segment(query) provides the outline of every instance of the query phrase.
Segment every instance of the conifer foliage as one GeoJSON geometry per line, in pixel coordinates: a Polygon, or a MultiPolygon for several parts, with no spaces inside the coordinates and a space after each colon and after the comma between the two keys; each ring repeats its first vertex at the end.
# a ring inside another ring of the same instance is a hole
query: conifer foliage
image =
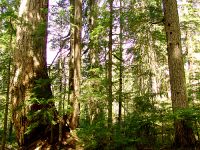
{"type": "Polygon", "coordinates": [[[200,1],[194,0],[88,0],[0,0],[0,7],[0,142],[0,149],[56,149],[139,149],[199,149],[200,90],[199,86],[200,58],[199,34],[200,30],[200,15],[199,11],[200,1]]]}

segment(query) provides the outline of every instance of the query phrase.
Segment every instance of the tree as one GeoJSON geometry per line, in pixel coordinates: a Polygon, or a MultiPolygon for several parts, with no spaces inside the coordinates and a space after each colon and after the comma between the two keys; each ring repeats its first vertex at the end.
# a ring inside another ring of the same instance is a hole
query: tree
{"type": "Polygon", "coordinates": [[[109,20],[110,18],[109,23],[109,35],[108,50],[109,48],[108,55],[108,77],[107,75],[108,81],[108,127],[110,128],[112,124],[112,104],[113,100],[112,95],[112,44],[113,46],[112,36],[113,20],[113,0],[110,0],[109,3],[110,13],[109,20]]]}
{"type": "Polygon", "coordinates": [[[45,108],[49,109],[53,107],[52,103],[47,102],[52,96],[49,80],[47,72],[46,59],[46,45],[47,31],[46,33],[47,23],[48,0],[38,0],[40,1],[32,0],[28,0],[26,1],[21,1],[19,12],[19,18],[21,22],[17,27],[17,37],[16,44],[17,46],[13,53],[14,71],[14,76],[11,82],[11,94],[13,118],[14,125],[19,146],[23,146],[28,147],[33,141],[37,140],[38,136],[44,135],[45,131],[44,130],[50,123],[48,119],[38,117],[38,116],[31,117],[27,116],[32,112],[36,112],[37,110],[41,110],[45,108]],[[30,128],[30,132],[26,134],[28,127],[30,128]],[[32,100],[36,99],[36,102],[32,102],[32,100]],[[27,104],[30,102],[31,100],[31,104],[27,104]]]}
{"type": "Polygon", "coordinates": [[[0,128],[0,137],[3,147],[6,140],[7,122],[12,115],[15,129],[13,133],[17,133],[17,138],[10,137],[10,142],[18,141],[20,147],[15,149],[67,149],[72,146],[76,149],[80,149],[79,141],[87,149],[171,149],[171,143],[176,143],[174,149],[184,149],[183,145],[189,150],[195,143],[194,133],[198,137],[200,112],[199,105],[199,54],[199,17],[198,9],[200,3],[196,0],[186,0],[178,1],[180,14],[178,17],[176,0],[163,0],[165,11],[165,21],[163,17],[163,9],[161,0],[73,0],[65,1],[61,0],[51,1],[47,9],[47,0],[21,0],[20,17],[15,16],[19,0],[0,0],[0,7],[0,100],[0,126],[5,128],[0,128]],[[47,10],[48,8],[48,38],[49,44],[47,49],[57,51],[56,55],[48,68],[50,80],[48,76],[45,59],[47,19],[47,10]],[[14,61],[11,65],[10,78],[11,90],[6,87],[9,76],[8,69],[11,48],[14,52],[14,61]],[[167,61],[166,39],[168,43],[169,67],[167,61]],[[182,46],[180,42],[180,28],[182,33],[182,46]],[[184,62],[187,69],[185,78],[184,71],[184,62]],[[8,103],[9,95],[9,90],[12,102],[8,103]],[[186,95],[186,86],[188,87],[188,99],[186,95]],[[8,41],[13,34],[13,42],[8,41]],[[68,101],[64,98],[68,93],[68,101]],[[194,129],[191,124],[196,122],[194,129]],[[69,126],[75,131],[70,132],[69,126]],[[180,23],[176,20],[180,16],[180,23]],[[14,33],[17,25],[17,34],[14,33]],[[170,95],[170,82],[172,91],[170,95]],[[10,33],[12,27],[14,32],[10,33]],[[172,94],[172,102],[170,99],[172,94]]]}
{"type": "Polygon", "coordinates": [[[68,98],[68,102],[72,107],[71,103],[72,105],[73,99],[73,95],[74,83],[73,78],[74,80],[74,16],[75,10],[74,12],[75,8],[75,2],[74,0],[70,0],[70,8],[71,6],[70,13],[70,51],[69,66],[69,89],[68,98]]]}
{"type": "Polygon", "coordinates": [[[122,46],[123,40],[122,32],[123,30],[123,23],[122,8],[122,0],[120,0],[120,33],[119,37],[120,43],[120,53],[119,51],[120,55],[119,53],[120,58],[119,71],[119,110],[118,117],[119,125],[121,125],[122,115],[122,87],[123,89],[122,84],[122,80],[123,76],[122,78],[123,72],[123,46],[122,48],[123,44],[122,46]]]}
{"type": "MultiPolygon", "coordinates": [[[[6,140],[7,136],[8,122],[8,112],[9,108],[10,94],[10,81],[11,73],[10,75],[11,67],[11,55],[9,59],[8,61],[9,61],[7,73],[7,82],[6,97],[6,103],[4,117],[4,130],[2,140],[2,150],[6,149],[5,148],[6,140]]],[[[10,42],[10,49],[12,49],[12,33],[10,39],[10,40],[9,44],[10,42]]]]}
{"type": "MultiPolygon", "coordinates": [[[[2,30],[0,33],[1,36],[1,32],[4,30],[8,30],[2,35],[6,36],[0,40],[0,45],[2,44],[4,45],[5,43],[5,52],[3,57],[5,57],[4,59],[7,61],[3,62],[5,63],[6,73],[5,72],[6,79],[2,79],[6,81],[6,95],[4,117],[4,121],[2,141],[2,150],[4,150],[7,141],[8,125],[8,121],[10,121],[9,116],[10,116],[9,113],[10,93],[10,85],[11,73],[12,55],[13,43],[13,39],[15,39],[15,26],[14,26],[16,19],[15,13],[17,8],[14,7],[17,7],[17,2],[9,1],[0,2],[1,12],[2,10],[1,14],[2,20],[0,21],[4,23],[1,24],[1,28],[2,30]],[[1,2],[2,3],[4,4],[2,6],[1,2]],[[2,17],[3,16],[5,17],[2,17]]],[[[3,64],[1,65],[4,66],[3,64]]],[[[10,134],[9,137],[10,139],[10,134]]]]}
{"type": "MultiPolygon", "coordinates": [[[[74,9],[74,18],[71,19],[74,19],[74,35],[72,32],[73,37],[73,41],[71,47],[71,61],[70,59],[73,68],[70,71],[70,81],[69,79],[70,91],[72,92],[72,96],[69,100],[72,111],[70,117],[70,121],[69,125],[71,129],[75,129],[78,126],[80,109],[79,107],[80,103],[79,105],[80,90],[81,71],[81,41],[82,23],[82,0],[78,0],[74,2],[74,8],[71,9],[74,9]]],[[[73,4],[73,2],[71,3],[73,4]]],[[[73,5],[71,6],[73,7],[73,5]]]]}
{"type": "Polygon", "coordinates": [[[88,49],[89,49],[88,60],[89,65],[85,68],[87,69],[87,67],[89,72],[88,76],[89,82],[86,83],[91,85],[90,92],[88,89],[88,99],[85,105],[87,116],[87,123],[91,124],[98,120],[99,118],[98,119],[99,114],[98,111],[100,108],[100,106],[97,99],[97,91],[101,89],[99,89],[100,83],[100,74],[99,56],[99,50],[100,52],[98,41],[99,40],[95,39],[93,33],[94,33],[96,28],[97,28],[98,17],[97,15],[99,11],[97,11],[99,7],[98,6],[98,1],[94,0],[89,0],[87,6],[88,4],[88,17],[87,21],[89,38],[88,49]]]}
{"type": "MultiPolygon", "coordinates": [[[[173,111],[176,112],[181,109],[189,108],[188,107],[188,103],[186,87],[186,83],[185,76],[183,59],[181,43],[181,36],[180,29],[178,12],[177,7],[177,1],[175,0],[163,0],[164,14],[164,22],[167,40],[168,64],[169,68],[170,80],[171,92],[171,96],[173,111]]],[[[174,122],[175,130],[175,146],[178,147],[190,147],[195,145],[195,137],[192,129],[189,125],[189,121],[183,119],[181,120],[176,119],[174,122]]]]}

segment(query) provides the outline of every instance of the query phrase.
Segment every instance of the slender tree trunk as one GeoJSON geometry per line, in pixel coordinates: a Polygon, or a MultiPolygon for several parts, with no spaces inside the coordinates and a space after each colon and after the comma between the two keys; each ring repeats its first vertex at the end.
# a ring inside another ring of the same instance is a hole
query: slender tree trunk
{"type": "MultiPolygon", "coordinates": [[[[10,70],[11,66],[11,58],[9,58],[9,64],[7,72],[8,72],[7,81],[7,86],[6,99],[6,103],[4,117],[4,127],[2,139],[2,150],[6,149],[5,148],[6,141],[7,135],[7,130],[8,126],[7,128],[8,124],[7,126],[8,122],[8,113],[9,105],[10,95],[9,97],[10,91],[10,72],[11,68],[10,70]]],[[[11,40],[10,45],[12,41],[12,37],[11,36],[11,40]]]]}
{"type": "MultiPolygon", "coordinates": [[[[184,66],[181,43],[181,36],[179,23],[179,19],[177,7],[177,1],[175,0],[163,0],[164,14],[165,20],[164,25],[165,23],[165,28],[167,40],[168,61],[170,78],[171,91],[171,95],[173,111],[175,112],[180,109],[183,109],[188,108],[188,101],[187,97],[186,84],[184,66]]],[[[192,129],[189,125],[189,121],[185,120],[175,120],[174,124],[175,128],[175,146],[178,147],[190,147],[194,146],[195,142],[195,137],[192,129]]]]}
{"type": "Polygon", "coordinates": [[[79,121],[80,108],[78,98],[79,100],[80,94],[80,89],[81,71],[81,40],[82,22],[82,0],[77,0],[74,5],[75,10],[74,15],[74,21],[75,25],[74,30],[74,57],[73,64],[74,62],[73,75],[73,85],[74,83],[73,92],[73,97],[71,102],[70,100],[70,104],[72,108],[72,112],[70,118],[70,122],[69,124],[71,129],[75,129],[78,125],[79,121]]]}
{"type": "Polygon", "coordinates": [[[63,101],[62,106],[63,114],[64,116],[66,112],[65,111],[66,98],[67,94],[67,71],[66,64],[67,60],[66,62],[66,55],[63,59],[62,69],[63,68],[64,68],[63,73],[63,83],[64,81],[63,88],[63,93],[64,91],[63,96],[63,101]]]}
{"type": "Polygon", "coordinates": [[[122,66],[123,62],[123,58],[122,55],[123,49],[122,45],[123,41],[122,36],[123,27],[122,22],[123,21],[122,16],[122,0],[120,0],[120,36],[119,34],[120,38],[119,36],[120,42],[120,61],[119,76],[119,112],[118,117],[119,121],[119,125],[121,125],[122,115],[122,82],[123,68],[123,64],[122,66]]]}
{"type": "Polygon", "coordinates": [[[74,81],[74,22],[75,6],[75,2],[74,0],[70,0],[70,4],[71,8],[70,13],[70,51],[69,66],[69,89],[68,100],[68,104],[70,104],[70,107],[73,100],[74,81]]]}
{"type": "Polygon", "coordinates": [[[109,43],[108,45],[109,49],[108,56],[109,54],[108,63],[108,127],[110,128],[112,125],[112,100],[113,102],[112,93],[112,43],[113,45],[112,36],[113,16],[113,0],[111,0],[109,1],[110,9],[110,16],[109,31],[109,43]]]}
{"type": "MultiPolygon", "coordinates": [[[[13,32],[11,28],[10,31],[11,29],[10,34],[9,46],[10,52],[9,61],[7,73],[7,83],[6,98],[5,112],[4,115],[4,127],[2,139],[2,150],[6,149],[5,148],[6,140],[7,136],[8,122],[8,113],[9,109],[10,93],[10,86],[11,70],[11,60],[12,48],[13,36],[12,32],[13,32]]],[[[12,20],[10,17],[10,23],[12,26],[12,20]]]]}
{"type": "Polygon", "coordinates": [[[47,127],[47,126],[52,123],[48,122],[44,123],[43,118],[39,118],[34,120],[34,118],[28,118],[27,115],[30,111],[34,112],[43,108],[52,108],[54,104],[47,104],[47,106],[40,105],[40,103],[34,103],[28,104],[28,101],[34,97],[40,101],[51,98],[52,96],[49,80],[47,72],[46,57],[46,48],[47,34],[46,30],[47,26],[47,18],[48,0],[25,0],[27,1],[22,1],[19,10],[19,16],[21,19],[21,23],[17,27],[17,39],[16,43],[17,47],[14,51],[14,56],[13,60],[14,64],[14,76],[12,80],[11,87],[11,96],[13,117],[13,121],[16,133],[17,140],[20,147],[24,146],[25,148],[40,137],[37,136],[43,136],[47,127]],[[31,130],[29,134],[24,134],[27,130],[28,126],[30,126],[36,122],[38,126],[31,130]]]}
{"type": "MultiPolygon", "coordinates": [[[[96,71],[97,68],[99,68],[99,56],[98,58],[99,45],[97,44],[95,44],[94,40],[92,37],[92,33],[96,26],[96,21],[98,12],[97,7],[98,9],[98,4],[97,0],[90,0],[88,1],[89,15],[88,19],[89,37],[89,46],[88,44],[89,52],[89,63],[90,61],[89,68],[89,78],[93,79],[99,77],[99,75],[96,71]]],[[[91,79],[90,84],[92,88],[90,96],[87,103],[84,105],[88,105],[84,108],[86,108],[87,118],[86,118],[88,123],[89,121],[90,125],[93,121],[96,121],[95,118],[97,119],[98,118],[98,114],[97,111],[99,107],[99,105],[97,101],[95,101],[95,91],[97,91],[99,86],[99,85],[98,81],[94,80],[92,80],[91,79]]]]}
{"type": "Polygon", "coordinates": [[[62,63],[63,59],[62,61],[63,58],[62,53],[62,48],[60,43],[60,54],[58,63],[59,67],[58,66],[59,81],[60,85],[59,86],[59,95],[60,93],[59,98],[59,103],[58,106],[59,104],[58,108],[60,121],[59,119],[59,147],[62,141],[62,125],[63,127],[62,119],[61,119],[63,115],[62,105],[63,101],[62,97],[63,99],[63,75],[62,70],[63,68],[62,63]]]}

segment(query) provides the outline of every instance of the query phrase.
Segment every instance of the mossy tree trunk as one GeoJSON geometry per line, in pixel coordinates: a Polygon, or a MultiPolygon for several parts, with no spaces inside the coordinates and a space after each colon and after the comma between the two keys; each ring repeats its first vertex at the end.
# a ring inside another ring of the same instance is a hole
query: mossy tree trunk
{"type": "MultiPolygon", "coordinates": [[[[184,66],[182,51],[181,42],[181,36],[180,29],[178,12],[177,7],[177,1],[175,0],[163,0],[164,16],[164,22],[167,40],[168,62],[170,78],[171,91],[171,95],[173,111],[175,112],[180,109],[183,109],[188,108],[188,101],[187,97],[186,84],[184,66]]],[[[175,128],[175,139],[174,143],[176,147],[190,147],[194,146],[195,142],[195,137],[192,129],[189,125],[189,121],[188,121],[184,119],[180,120],[175,120],[174,124],[175,128]]]]}
{"type": "Polygon", "coordinates": [[[70,13],[70,51],[69,66],[69,87],[68,100],[68,104],[71,104],[71,101],[73,101],[73,97],[74,81],[73,82],[74,74],[74,16],[75,10],[74,12],[75,6],[75,2],[74,0],[70,0],[70,8],[71,6],[70,13]]]}
{"type": "MultiPolygon", "coordinates": [[[[12,117],[14,125],[18,143],[20,147],[26,147],[34,141],[38,135],[42,136],[44,134],[44,130],[38,130],[35,134],[33,129],[29,134],[24,134],[27,130],[28,126],[30,127],[32,123],[38,123],[37,126],[39,127],[43,125],[47,126],[50,122],[43,124],[43,120],[36,120],[34,121],[27,116],[31,111],[36,111],[41,109],[46,106],[40,105],[40,102],[37,104],[28,104],[28,102],[31,98],[35,98],[41,101],[52,97],[51,89],[47,72],[46,55],[46,51],[47,31],[46,33],[47,24],[48,0],[22,0],[19,10],[19,17],[21,22],[17,27],[17,33],[16,44],[17,46],[14,51],[13,61],[14,63],[14,76],[11,82],[11,89],[12,111],[12,117]]],[[[52,105],[48,104],[48,108],[54,107],[52,105]]]]}

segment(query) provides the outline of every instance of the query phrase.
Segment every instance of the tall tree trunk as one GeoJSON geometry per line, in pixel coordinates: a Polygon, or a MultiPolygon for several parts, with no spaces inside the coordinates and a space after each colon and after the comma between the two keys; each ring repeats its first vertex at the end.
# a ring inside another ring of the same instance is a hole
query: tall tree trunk
{"type": "MultiPolygon", "coordinates": [[[[63,61],[62,50],[61,43],[60,46],[60,53],[58,63],[58,69],[59,81],[60,85],[59,86],[59,102],[58,106],[59,116],[61,119],[63,115],[62,103],[63,105],[63,74],[62,70],[63,64],[62,66],[63,61]]],[[[62,122],[60,118],[59,125],[59,145],[61,144],[62,140],[62,122]]],[[[61,42],[61,39],[60,40],[61,42]]]]}
{"type": "Polygon", "coordinates": [[[120,41],[120,52],[119,56],[120,60],[118,61],[120,61],[119,76],[119,111],[118,115],[119,125],[121,125],[122,115],[122,82],[123,68],[123,64],[122,66],[123,62],[123,56],[122,58],[123,46],[122,48],[123,44],[122,46],[123,41],[122,36],[123,27],[122,22],[123,24],[122,20],[123,22],[122,15],[122,0],[120,0],[120,33],[119,37],[120,41]]]}
{"type": "Polygon", "coordinates": [[[110,16],[109,31],[109,41],[108,45],[109,49],[108,56],[109,54],[108,63],[108,127],[110,128],[112,125],[112,100],[113,102],[112,93],[112,43],[113,45],[112,37],[113,17],[113,0],[110,0],[109,3],[110,7],[109,5],[110,9],[110,16]]]}
{"type": "Polygon", "coordinates": [[[17,47],[14,51],[13,62],[14,60],[14,76],[12,80],[11,86],[11,90],[12,110],[13,114],[12,117],[16,133],[17,139],[19,146],[24,146],[26,147],[36,140],[38,136],[42,136],[46,127],[50,122],[43,123],[43,118],[39,118],[35,120],[32,118],[28,118],[27,114],[31,111],[35,112],[36,111],[42,109],[42,107],[50,108],[52,104],[48,104],[48,106],[43,106],[37,103],[28,104],[28,101],[34,98],[41,102],[45,99],[51,98],[52,96],[49,80],[47,72],[46,57],[46,48],[47,34],[46,30],[47,26],[47,18],[48,0],[22,0],[19,11],[19,15],[21,22],[17,27],[17,39],[16,43],[17,47]],[[25,134],[27,127],[37,123],[37,128],[31,130],[29,134],[25,134]],[[44,129],[39,128],[43,125],[44,129]]]}
{"type": "MultiPolygon", "coordinates": [[[[70,117],[70,122],[69,124],[71,129],[75,129],[78,125],[79,121],[79,117],[80,109],[79,102],[78,100],[80,96],[80,89],[81,71],[81,40],[82,22],[82,0],[76,0],[74,6],[75,10],[74,15],[74,25],[75,23],[74,32],[74,51],[73,65],[74,65],[73,72],[73,77],[72,81],[73,85],[73,96],[71,100],[70,99],[70,104],[72,108],[72,111],[70,117]]],[[[73,52],[71,49],[71,53],[73,52]]]]}
{"type": "MultiPolygon", "coordinates": [[[[181,36],[180,29],[178,12],[177,7],[177,1],[175,0],[163,0],[164,14],[165,19],[164,21],[167,40],[168,61],[170,78],[171,91],[171,95],[173,111],[175,112],[180,109],[183,109],[188,108],[188,101],[187,97],[186,84],[184,66],[181,43],[181,36]]],[[[195,142],[195,137],[192,129],[189,125],[189,121],[185,120],[175,120],[174,124],[175,128],[175,146],[178,147],[190,147],[194,146],[195,142]]]]}
{"type": "MultiPolygon", "coordinates": [[[[7,137],[8,121],[8,115],[9,105],[10,95],[9,97],[10,91],[10,78],[11,62],[11,58],[9,58],[9,61],[7,73],[8,73],[7,76],[8,74],[7,79],[7,83],[6,98],[6,102],[4,116],[4,127],[2,139],[2,150],[6,149],[5,148],[6,141],[7,137]]],[[[11,38],[10,45],[12,42],[12,36],[11,38]]]]}
{"type": "Polygon", "coordinates": [[[70,104],[70,106],[73,100],[73,96],[74,84],[74,79],[73,81],[74,77],[74,22],[75,6],[75,2],[74,0],[70,0],[70,7],[71,5],[70,14],[70,51],[69,66],[69,89],[68,100],[68,104],[70,104]]]}
{"type": "MultiPolygon", "coordinates": [[[[9,56],[10,54],[9,58],[7,74],[7,82],[6,97],[6,102],[4,116],[4,127],[2,139],[2,150],[6,149],[5,148],[6,140],[7,136],[8,124],[8,114],[9,110],[10,94],[10,88],[11,72],[11,65],[12,57],[11,59],[12,52],[13,46],[12,48],[13,36],[13,28],[9,28],[10,36],[8,50],[9,48],[10,53],[9,56]]],[[[9,22],[12,27],[12,19],[10,18],[9,22]]]]}
{"type": "MultiPolygon", "coordinates": [[[[4,127],[2,139],[2,150],[6,149],[5,148],[6,140],[7,136],[8,122],[8,113],[9,109],[10,93],[10,83],[11,71],[10,73],[11,69],[11,58],[12,48],[13,34],[12,34],[13,32],[11,28],[10,35],[9,46],[10,52],[9,61],[7,73],[7,82],[6,97],[6,102],[4,116],[4,127]]],[[[10,23],[12,26],[12,20],[10,17],[10,23]]]]}

